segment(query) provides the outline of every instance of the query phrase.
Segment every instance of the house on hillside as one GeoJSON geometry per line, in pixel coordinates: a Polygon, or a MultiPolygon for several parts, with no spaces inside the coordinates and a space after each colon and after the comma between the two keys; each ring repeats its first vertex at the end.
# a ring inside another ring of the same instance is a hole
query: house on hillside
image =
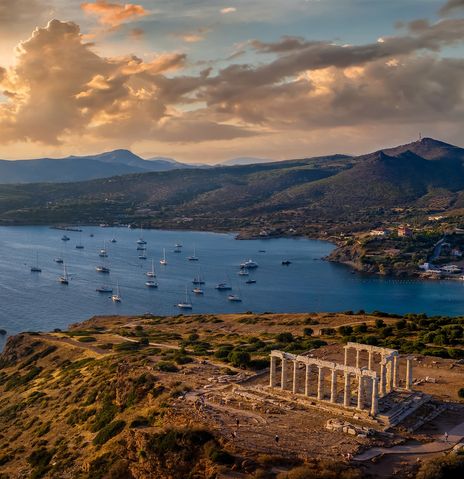
{"type": "Polygon", "coordinates": [[[385,229],[375,229],[370,231],[370,236],[377,237],[386,237],[389,235],[389,231],[385,229]]]}

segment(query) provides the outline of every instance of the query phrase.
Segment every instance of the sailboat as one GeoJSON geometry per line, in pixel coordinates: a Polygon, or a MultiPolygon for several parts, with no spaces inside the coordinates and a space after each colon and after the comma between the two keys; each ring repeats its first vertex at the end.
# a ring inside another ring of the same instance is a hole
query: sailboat
{"type": "Polygon", "coordinates": [[[65,242],[70,240],[70,239],[65,233],[61,238],[62,241],[66,241],[65,242]]]}
{"type": "Polygon", "coordinates": [[[64,262],[63,265],[63,275],[58,278],[58,280],[61,284],[68,285],[69,283],[69,276],[67,272],[66,264],[64,262]]]}
{"type": "Polygon", "coordinates": [[[167,265],[166,252],[165,247],[163,250],[163,257],[160,261],[160,264],[163,265],[167,265]]]}
{"type": "Polygon", "coordinates": [[[194,250],[193,255],[188,257],[188,260],[191,261],[199,261],[199,259],[196,255],[196,249],[194,246],[194,250]]]}
{"type": "Polygon", "coordinates": [[[145,283],[145,285],[149,288],[156,288],[158,287],[158,283],[155,280],[151,279],[147,279],[145,283]]]}
{"type": "Polygon", "coordinates": [[[103,265],[100,265],[96,267],[96,271],[99,273],[109,274],[110,273],[110,269],[107,267],[103,265]]]}
{"type": "Polygon", "coordinates": [[[117,241],[114,237],[109,241],[112,243],[116,243],[117,241]]]}
{"type": "Polygon", "coordinates": [[[201,277],[201,272],[200,269],[198,275],[194,277],[192,283],[195,285],[201,285],[205,284],[205,282],[202,276],[201,277]]]}
{"type": "Polygon", "coordinates": [[[106,248],[106,243],[104,242],[103,248],[100,250],[99,255],[101,257],[108,257],[108,254],[106,248]]]}
{"type": "Polygon", "coordinates": [[[140,228],[140,237],[137,241],[137,244],[140,245],[145,245],[148,243],[143,239],[142,230],[142,225],[140,228]]]}
{"type": "Polygon", "coordinates": [[[41,273],[42,271],[38,264],[38,252],[36,252],[36,261],[35,265],[31,266],[30,271],[36,273],[41,273]]]}
{"type": "Polygon", "coordinates": [[[204,294],[204,290],[199,286],[195,286],[192,290],[193,293],[197,295],[202,295],[204,294]]]}
{"type": "Polygon", "coordinates": [[[186,286],[185,291],[185,300],[180,302],[177,304],[178,308],[183,309],[192,309],[193,306],[189,300],[187,288],[186,286]]]}
{"type": "Polygon", "coordinates": [[[146,272],[146,276],[150,278],[152,278],[156,277],[155,269],[154,265],[154,261],[153,258],[151,262],[152,266],[151,271],[146,272]]]}
{"type": "Polygon", "coordinates": [[[243,276],[249,276],[249,273],[247,269],[245,268],[241,268],[238,273],[238,275],[243,276]]]}
{"type": "Polygon", "coordinates": [[[82,233],[80,233],[80,237],[79,242],[80,243],[76,244],[75,248],[78,249],[84,249],[84,245],[82,243],[82,233]]]}
{"type": "Polygon", "coordinates": [[[113,302],[118,303],[122,301],[122,299],[120,293],[119,284],[117,281],[116,292],[115,294],[112,294],[111,298],[113,302]]]}
{"type": "Polygon", "coordinates": [[[229,294],[228,296],[228,300],[232,302],[240,302],[243,300],[236,294],[229,294]]]}
{"type": "Polygon", "coordinates": [[[56,257],[55,259],[54,257],[54,262],[56,262],[58,264],[63,264],[64,261],[62,257],[56,257]]]}

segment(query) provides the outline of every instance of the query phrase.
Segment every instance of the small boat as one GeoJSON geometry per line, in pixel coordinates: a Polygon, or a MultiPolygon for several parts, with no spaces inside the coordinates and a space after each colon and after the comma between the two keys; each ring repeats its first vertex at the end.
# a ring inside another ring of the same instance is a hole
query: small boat
{"type": "Polygon", "coordinates": [[[193,278],[192,283],[192,284],[197,285],[201,285],[205,284],[205,282],[202,276],[201,277],[201,272],[199,272],[198,275],[193,278]]]}
{"type": "Polygon", "coordinates": [[[78,249],[84,249],[84,245],[82,243],[82,233],[80,233],[79,242],[80,243],[76,244],[75,248],[78,249]]]}
{"type": "Polygon", "coordinates": [[[245,269],[254,269],[258,267],[258,264],[250,259],[246,261],[245,261],[240,264],[240,268],[245,269]]]}
{"type": "Polygon", "coordinates": [[[118,241],[114,238],[113,238],[109,241],[112,243],[116,243],[118,241]]]}
{"type": "Polygon", "coordinates": [[[223,282],[216,284],[215,289],[216,289],[220,291],[225,291],[232,290],[232,287],[227,284],[228,283],[223,282]]]}
{"type": "Polygon", "coordinates": [[[154,261],[152,258],[152,266],[151,271],[146,272],[146,276],[152,278],[156,277],[156,275],[154,265],[154,261]]]}
{"type": "Polygon", "coordinates": [[[199,287],[194,287],[196,288],[193,288],[192,292],[197,295],[202,295],[204,294],[204,290],[203,289],[199,287]]]}
{"type": "Polygon", "coordinates": [[[108,253],[106,249],[106,245],[104,242],[103,248],[100,250],[99,255],[101,257],[108,257],[108,253]]]}
{"type": "Polygon", "coordinates": [[[166,264],[167,266],[166,252],[165,248],[164,250],[163,248],[163,257],[160,261],[160,264],[165,266],[166,264]]]}
{"type": "Polygon", "coordinates": [[[55,257],[57,258],[54,258],[54,262],[58,264],[63,264],[64,261],[63,258],[59,257],[55,257]]]}
{"type": "Polygon", "coordinates": [[[265,253],[267,251],[262,249],[258,251],[261,253],[265,253]]]}
{"type": "Polygon", "coordinates": [[[181,249],[176,247],[173,251],[175,253],[182,253],[182,250],[181,249]]]}
{"type": "Polygon", "coordinates": [[[289,260],[284,260],[280,263],[283,265],[287,266],[291,264],[291,261],[289,260]]]}
{"type": "Polygon", "coordinates": [[[145,245],[148,243],[143,239],[142,230],[142,225],[140,228],[140,237],[137,241],[137,244],[140,245],[145,245]]]}
{"type": "Polygon", "coordinates": [[[94,236],[94,235],[92,232],[89,236],[93,238],[94,236]]]}
{"type": "Polygon", "coordinates": [[[145,285],[149,288],[156,288],[158,287],[158,283],[156,281],[152,280],[147,280],[145,283],[145,285]]]}
{"type": "Polygon", "coordinates": [[[188,297],[188,295],[187,286],[185,289],[185,299],[184,301],[180,301],[177,305],[178,308],[183,309],[192,309],[193,306],[192,305],[188,297]]]}
{"type": "Polygon", "coordinates": [[[69,277],[67,271],[66,265],[63,262],[63,275],[58,278],[58,280],[61,284],[66,285],[70,284],[69,283],[69,277]]]}
{"type": "Polygon", "coordinates": [[[175,246],[175,248],[182,248],[182,244],[180,243],[176,243],[175,246]]]}
{"type": "Polygon", "coordinates": [[[137,251],[142,251],[146,249],[145,246],[141,245],[140,245],[138,246],[137,247],[137,251]]]}
{"type": "Polygon", "coordinates": [[[147,259],[146,250],[144,250],[146,249],[142,250],[139,254],[138,258],[142,260],[146,260],[147,259]]]}
{"type": "Polygon", "coordinates": [[[255,284],[256,282],[256,280],[250,279],[249,279],[244,283],[249,284],[255,284]]]}
{"type": "Polygon", "coordinates": [[[243,276],[249,276],[249,273],[247,269],[243,268],[242,267],[238,273],[238,275],[243,276]]]}
{"type": "Polygon", "coordinates": [[[101,286],[96,288],[96,292],[101,293],[106,293],[108,294],[113,292],[113,288],[109,286],[101,286]]]}
{"type": "Polygon", "coordinates": [[[228,296],[228,300],[232,302],[240,302],[242,301],[240,297],[238,295],[234,294],[229,294],[228,296]]]}
{"type": "Polygon", "coordinates": [[[109,274],[110,273],[110,269],[107,267],[103,265],[101,265],[96,267],[96,271],[99,273],[109,274]]]}
{"type": "Polygon", "coordinates": [[[193,255],[188,257],[188,260],[191,261],[199,261],[199,259],[196,255],[196,248],[194,248],[194,250],[193,255]]]}
{"type": "Polygon", "coordinates": [[[120,303],[122,300],[120,293],[119,287],[119,283],[117,283],[116,289],[116,293],[111,296],[112,301],[116,303],[120,303]]]}
{"type": "Polygon", "coordinates": [[[32,266],[31,265],[30,271],[34,273],[41,273],[42,271],[38,264],[38,251],[36,254],[36,264],[32,266]]]}
{"type": "Polygon", "coordinates": [[[69,241],[70,239],[67,235],[63,235],[61,238],[62,241],[69,241]]]}

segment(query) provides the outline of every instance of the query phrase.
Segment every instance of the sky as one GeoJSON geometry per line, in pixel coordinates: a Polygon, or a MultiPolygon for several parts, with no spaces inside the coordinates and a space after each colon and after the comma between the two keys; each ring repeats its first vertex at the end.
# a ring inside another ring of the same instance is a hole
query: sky
{"type": "Polygon", "coordinates": [[[166,156],[182,161],[212,163],[236,157],[287,159],[337,153],[356,154],[415,141],[420,134],[463,146],[464,108],[464,0],[134,0],[132,4],[116,0],[0,0],[0,159],[21,159],[91,154],[125,147],[144,157],[166,156]]]}

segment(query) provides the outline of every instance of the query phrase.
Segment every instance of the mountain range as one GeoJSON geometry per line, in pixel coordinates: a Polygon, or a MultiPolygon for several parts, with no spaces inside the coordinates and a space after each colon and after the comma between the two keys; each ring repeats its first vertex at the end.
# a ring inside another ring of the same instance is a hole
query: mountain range
{"type": "Polygon", "coordinates": [[[164,171],[181,168],[191,168],[192,165],[181,163],[169,158],[158,157],[145,160],[128,150],[120,149],[100,154],[85,156],[72,156],[58,159],[46,158],[10,161],[6,160],[0,160],[0,184],[48,182],[69,182],[89,180],[133,173],[164,171]]]}
{"type": "MultiPolygon", "coordinates": [[[[464,207],[464,149],[430,138],[425,138],[419,141],[359,156],[337,155],[247,165],[194,168],[177,167],[164,171],[139,173],[76,183],[58,184],[0,185],[0,221],[26,223],[87,222],[144,222],[154,225],[208,228],[238,229],[266,225],[296,225],[300,231],[315,228],[321,231],[333,225],[352,227],[355,223],[369,225],[398,208],[412,208],[424,216],[432,211],[450,211],[464,207]]],[[[115,160],[115,152],[102,155],[96,161],[105,166],[139,167],[140,162],[151,163],[127,152],[123,162],[115,160]]]]}

